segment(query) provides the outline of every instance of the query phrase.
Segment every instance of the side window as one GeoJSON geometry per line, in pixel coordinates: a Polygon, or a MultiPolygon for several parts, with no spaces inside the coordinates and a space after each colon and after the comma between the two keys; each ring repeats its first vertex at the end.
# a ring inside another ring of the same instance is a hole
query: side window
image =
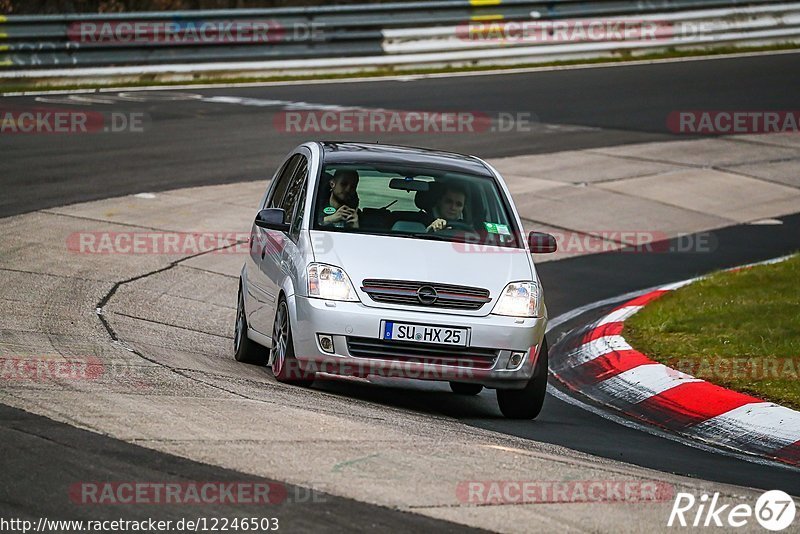
{"type": "Polygon", "coordinates": [[[305,184],[308,172],[308,160],[303,156],[299,154],[299,159],[294,173],[290,181],[283,199],[279,207],[283,208],[288,219],[292,217],[300,192],[305,184]]]}
{"type": "Polygon", "coordinates": [[[299,161],[304,156],[297,154],[288,159],[275,179],[276,183],[271,196],[266,205],[267,208],[281,207],[284,196],[285,193],[299,161]]]}
{"type": "Polygon", "coordinates": [[[307,187],[304,185],[301,190],[295,210],[294,216],[291,222],[290,235],[295,241],[299,234],[303,219],[303,213],[305,206],[307,187]]]}

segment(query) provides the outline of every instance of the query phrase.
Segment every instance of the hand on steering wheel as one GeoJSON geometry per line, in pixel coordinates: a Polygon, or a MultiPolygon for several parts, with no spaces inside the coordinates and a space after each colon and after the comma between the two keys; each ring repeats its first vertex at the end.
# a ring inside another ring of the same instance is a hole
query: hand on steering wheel
{"type": "Polygon", "coordinates": [[[429,225],[427,229],[429,231],[439,231],[447,229],[474,231],[473,227],[469,224],[459,220],[447,220],[438,218],[429,225]]]}
{"type": "Polygon", "coordinates": [[[462,220],[447,220],[445,227],[449,229],[471,231],[475,232],[473,225],[462,220]]]}

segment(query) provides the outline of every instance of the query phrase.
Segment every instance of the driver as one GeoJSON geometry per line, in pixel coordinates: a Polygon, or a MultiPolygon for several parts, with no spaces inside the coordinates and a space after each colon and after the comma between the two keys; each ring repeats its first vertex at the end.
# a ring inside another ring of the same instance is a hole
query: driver
{"type": "Polygon", "coordinates": [[[329,180],[330,192],[329,198],[321,203],[323,208],[319,219],[321,225],[343,228],[359,228],[359,214],[358,210],[359,198],[356,190],[359,182],[359,176],[357,170],[347,169],[339,169],[334,173],[333,178],[329,180]]]}
{"type": "Polygon", "coordinates": [[[444,192],[432,209],[432,215],[435,219],[427,226],[427,231],[439,231],[447,227],[448,221],[456,221],[463,218],[463,212],[466,202],[466,190],[462,186],[455,184],[448,184],[444,192]]]}

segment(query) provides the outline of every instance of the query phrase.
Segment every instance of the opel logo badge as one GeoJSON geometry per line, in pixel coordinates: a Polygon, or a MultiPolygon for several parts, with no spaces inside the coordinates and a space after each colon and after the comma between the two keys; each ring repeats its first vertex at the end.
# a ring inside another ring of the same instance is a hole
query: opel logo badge
{"type": "Polygon", "coordinates": [[[433,287],[429,286],[421,286],[417,291],[417,298],[421,304],[430,305],[436,302],[438,295],[437,291],[433,287]]]}

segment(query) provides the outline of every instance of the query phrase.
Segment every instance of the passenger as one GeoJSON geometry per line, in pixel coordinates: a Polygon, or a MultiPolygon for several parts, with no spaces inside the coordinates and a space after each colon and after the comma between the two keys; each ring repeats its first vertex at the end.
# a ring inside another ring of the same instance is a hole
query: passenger
{"type": "Polygon", "coordinates": [[[359,181],[358,171],[347,169],[338,169],[329,181],[330,193],[329,198],[320,203],[320,212],[317,217],[321,225],[343,228],[359,228],[359,212],[358,208],[359,200],[357,189],[359,181]]]}

